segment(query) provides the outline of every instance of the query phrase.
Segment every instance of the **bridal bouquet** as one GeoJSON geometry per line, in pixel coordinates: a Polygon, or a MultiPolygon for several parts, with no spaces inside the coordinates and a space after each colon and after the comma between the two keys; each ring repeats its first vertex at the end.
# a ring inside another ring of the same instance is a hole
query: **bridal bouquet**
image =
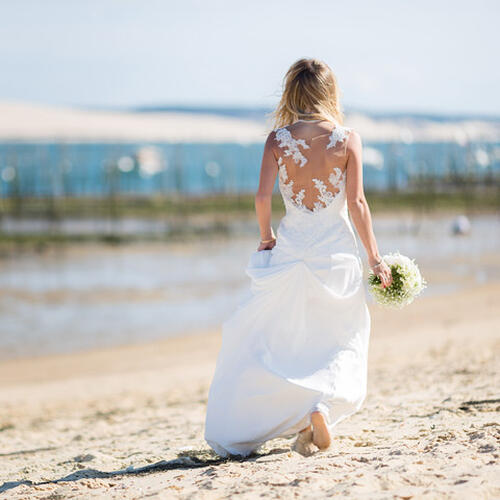
{"type": "Polygon", "coordinates": [[[409,304],[423,291],[427,284],[422,276],[418,267],[413,260],[397,252],[383,256],[383,260],[391,270],[393,280],[391,286],[385,288],[381,287],[381,279],[370,270],[368,281],[369,289],[377,303],[394,308],[401,308],[409,304]]]}

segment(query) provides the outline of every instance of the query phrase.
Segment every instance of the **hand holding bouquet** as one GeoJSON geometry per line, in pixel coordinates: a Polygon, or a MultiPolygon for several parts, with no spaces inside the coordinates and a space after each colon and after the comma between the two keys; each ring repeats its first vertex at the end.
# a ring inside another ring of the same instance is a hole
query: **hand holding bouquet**
{"type": "Polygon", "coordinates": [[[382,305],[394,308],[401,308],[409,304],[423,291],[427,284],[422,276],[418,267],[412,259],[402,255],[398,252],[383,256],[382,260],[390,268],[392,276],[392,282],[390,286],[384,287],[380,278],[371,269],[368,279],[369,289],[373,296],[376,302],[382,305]]]}

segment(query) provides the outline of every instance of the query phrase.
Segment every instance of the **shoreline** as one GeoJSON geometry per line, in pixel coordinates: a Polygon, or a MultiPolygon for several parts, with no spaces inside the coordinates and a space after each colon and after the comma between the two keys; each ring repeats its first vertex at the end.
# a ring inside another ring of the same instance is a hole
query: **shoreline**
{"type": "MultiPolygon", "coordinates": [[[[84,341],[80,338],[84,333],[82,328],[73,332],[76,338],[72,341],[64,340],[64,344],[58,343],[58,337],[25,338],[23,343],[10,344],[6,343],[0,347],[0,388],[2,384],[2,365],[13,363],[24,365],[40,363],[44,365],[71,363],[75,360],[104,360],[123,353],[124,359],[134,363],[129,353],[142,352],[146,353],[153,352],[157,348],[163,352],[170,348],[175,349],[186,344],[194,346],[198,343],[212,345],[222,322],[232,312],[230,307],[218,321],[212,321],[209,327],[203,328],[199,327],[168,329],[142,339],[137,335],[126,334],[121,337],[99,339],[98,335],[84,341]]],[[[431,280],[430,285],[416,301],[443,301],[450,300],[464,292],[489,287],[494,291],[499,284],[498,253],[482,253],[480,256],[482,268],[490,270],[488,276],[483,269],[480,279],[472,275],[474,265],[470,258],[455,256],[447,260],[448,268],[441,268],[442,259],[434,261],[419,259],[421,269],[425,276],[431,280]],[[451,271],[451,267],[460,267],[468,270],[467,274],[460,275],[451,271]]],[[[61,307],[69,301],[106,301],[119,303],[126,298],[134,306],[143,303],[167,303],[169,295],[155,289],[146,291],[136,290],[114,291],[110,289],[98,291],[76,290],[62,292],[17,291],[14,289],[4,288],[3,292],[5,296],[35,303],[39,301],[61,307]]],[[[401,312],[384,308],[376,304],[366,285],[367,271],[365,267],[364,272],[366,302],[375,318],[387,316],[390,323],[392,311],[397,317],[401,312]]],[[[83,249],[74,247],[73,251],[82,255],[92,252],[92,248],[83,249]]],[[[243,275],[241,289],[247,292],[249,285],[243,275]]],[[[179,252],[185,247],[181,243],[179,247],[173,243],[179,252]]],[[[97,246],[94,250],[102,253],[102,249],[97,246]]],[[[113,249],[105,249],[113,254],[113,249]]],[[[152,250],[148,244],[145,249],[152,250]]],[[[233,306],[237,307],[238,301],[233,306]]]]}
{"type": "MultiPolygon", "coordinates": [[[[173,363],[184,364],[188,356],[200,356],[218,349],[221,339],[220,329],[213,329],[206,331],[201,330],[189,332],[157,340],[119,344],[112,346],[98,347],[76,351],[23,356],[2,360],[0,367],[0,388],[13,384],[46,382],[61,377],[97,376],[105,374],[136,370],[158,368],[164,361],[164,355],[173,363]],[[171,358],[172,352],[176,353],[175,357],[171,358]],[[147,365],[143,362],[147,358],[147,365]]],[[[469,300],[468,307],[483,309],[482,321],[493,321],[497,318],[500,322],[500,315],[495,315],[496,309],[495,304],[500,308],[500,282],[491,282],[486,284],[465,287],[445,294],[418,297],[412,304],[400,310],[385,308],[373,303],[369,305],[372,322],[371,343],[374,336],[384,339],[389,336],[395,335],[402,322],[409,331],[433,322],[433,318],[439,318],[440,327],[463,323],[470,313],[464,309],[469,300]],[[443,310],[444,306],[450,302],[455,304],[457,310],[443,310]],[[423,310],[431,318],[421,318],[423,310]]]]}
{"type": "MultiPolygon", "coordinates": [[[[95,243],[48,246],[36,250],[12,246],[12,251],[0,251],[1,284],[0,305],[1,324],[0,361],[14,360],[33,355],[68,354],[91,349],[108,348],[172,338],[181,338],[196,332],[203,333],[217,328],[248,291],[248,278],[243,271],[250,251],[255,247],[255,238],[249,233],[237,235],[187,241],[151,242],[136,242],[116,247],[95,243]]],[[[471,219],[472,227],[469,236],[453,236],[451,232],[452,218],[435,216],[419,219],[392,215],[376,218],[374,222],[381,249],[392,249],[414,258],[430,285],[418,302],[428,297],[438,298],[465,290],[470,286],[500,283],[500,271],[498,256],[498,239],[490,230],[497,221],[496,215],[471,219]]],[[[366,258],[359,242],[366,273],[366,258]]],[[[366,291],[368,304],[373,303],[370,294],[366,291]]]]}

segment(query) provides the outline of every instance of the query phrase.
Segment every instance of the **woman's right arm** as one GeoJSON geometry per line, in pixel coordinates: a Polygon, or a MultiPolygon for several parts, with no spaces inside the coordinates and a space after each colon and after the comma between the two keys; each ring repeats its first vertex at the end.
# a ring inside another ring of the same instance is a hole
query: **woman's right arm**
{"type": "Polygon", "coordinates": [[[392,279],[390,268],[383,262],[379,252],[375,236],[373,230],[370,210],[364,192],[363,183],[362,150],[362,145],[360,136],[356,131],[352,131],[349,136],[347,144],[347,150],[348,158],[347,163],[346,186],[346,194],[349,213],[368,256],[368,264],[376,275],[380,277],[382,286],[390,286],[392,279]]]}

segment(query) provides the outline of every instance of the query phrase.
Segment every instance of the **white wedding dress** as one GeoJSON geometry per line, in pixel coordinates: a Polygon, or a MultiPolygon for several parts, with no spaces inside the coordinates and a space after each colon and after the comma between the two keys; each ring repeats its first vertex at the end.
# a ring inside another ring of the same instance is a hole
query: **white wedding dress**
{"type": "Polygon", "coordinates": [[[273,131],[275,159],[279,170],[279,187],[287,211],[277,229],[277,242],[272,250],[256,251],[251,255],[246,271],[251,279],[251,293],[222,326],[222,343],[209,393],[205,430],[205,440],[220,456],[237,455],[247,456],[271,438],[291,436],[309,425],[311,411],[322,411],[331,431],[336,424],[359,409],[366,395],[368,344],[370,332],[370,317],[366,304],[362,276],[362,265],[346,206],[347,142],[351,129],[330,122],[330,131],[308,139],[302,138],[312,125],[300,120],[294,124],[273,131]]]}

